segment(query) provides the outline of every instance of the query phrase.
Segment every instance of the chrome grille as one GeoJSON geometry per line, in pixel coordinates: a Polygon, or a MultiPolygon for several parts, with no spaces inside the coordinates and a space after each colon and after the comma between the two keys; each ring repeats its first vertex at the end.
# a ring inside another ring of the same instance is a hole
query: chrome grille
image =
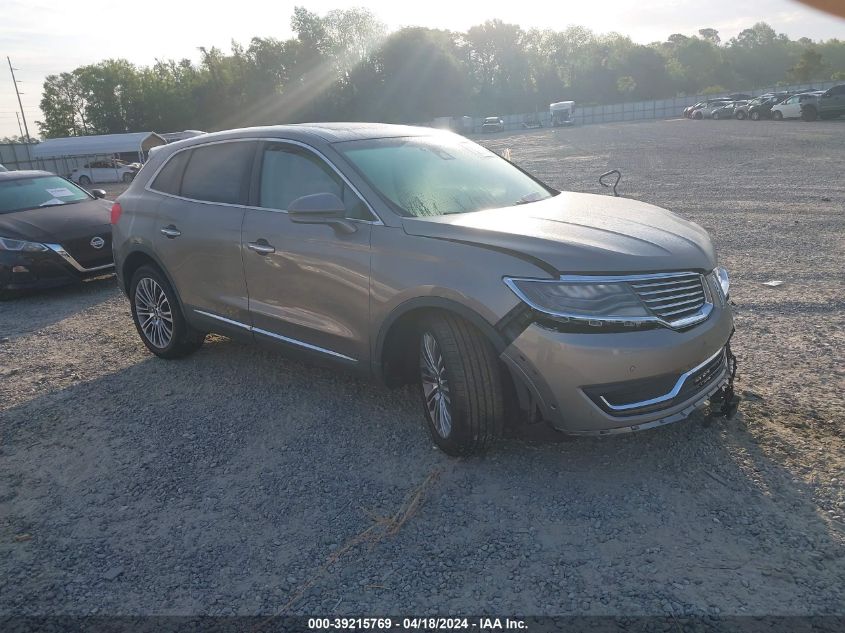
{"type": "Polygon", "coordinates": [[[702,275],[695,273],[680,273],[646,279],[640,279],[630,282],[632,288],[652,314],[671,323],[698,313],[707,300],[702,281],[702,275]]]}

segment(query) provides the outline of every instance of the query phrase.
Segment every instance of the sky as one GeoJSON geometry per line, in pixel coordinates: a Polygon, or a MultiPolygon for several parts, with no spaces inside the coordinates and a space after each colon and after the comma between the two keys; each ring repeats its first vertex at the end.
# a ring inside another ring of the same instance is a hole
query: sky
{"type": "Polygon", "coordinates": [[[290,3],[273,0],[239,0],[235,3],[216,0],[145,0],[140,3],[125,1],[97,3],[95,14],[84,9],[84,3],[35,0],[0,0],[0,53],[3,57],[0,69],[0,137],[19,133],[15,113],[18,107],[6,59],[9,55],[16,70],[30,134],[37,137],[41,87],[44,77],[108,58],[125,58],[138,65],[148,65],[158,59],[198,59],[198,46],[216,46],[228,51],[232,39],[246,43],[254,36],[284,38],[292,36],[289,23],[295,4],[322,15],[332,9],[366,6],[392,30],[407,26],[421,26],[461,31],[493,18],[530,27],[560,29],[575,24],[600,32],[617,31],[642,44],[665,40],[671,33],[695,34],[699,28],[715,27],[724,41],[758,21],[766,21],[778,32],[783,32],[795,39],[805,36],[814,39],[845,38],[845,20],[825,14],[792,0],[605,0],[598,2],[572,2],[526,3],[489,0],[483,2],[383,0],[361,0],[345,5],[339,0],[300,0],[290,3]]]}

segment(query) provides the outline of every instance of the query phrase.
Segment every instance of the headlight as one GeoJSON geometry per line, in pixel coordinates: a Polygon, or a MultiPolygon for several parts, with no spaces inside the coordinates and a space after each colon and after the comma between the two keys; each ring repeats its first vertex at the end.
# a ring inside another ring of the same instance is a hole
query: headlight
{"type": "Polygon", "coordinates": [[[45,252],[49,250],[44,244],[33,242],[12,239],[8,238],[0,237],[0,250],[26,252],[45,252]]]}
{"type": "Polygon", "coordinates": [[[718,280],[723,296],[727,299],[729,298],[730,285],[730,281],[728,272],[726,268],[722,267],[717,267],[714,271],[717,280],[718,280]]]}
{"type": "Polygon", "coordinates": [[[621,321],[628,319],[650,316],[645,307],[627,284],[607,282],[565,282],[557,280],[538,280],[505,278],[505,283],[524,301],[534,309],[560,317],[621,321]]]}

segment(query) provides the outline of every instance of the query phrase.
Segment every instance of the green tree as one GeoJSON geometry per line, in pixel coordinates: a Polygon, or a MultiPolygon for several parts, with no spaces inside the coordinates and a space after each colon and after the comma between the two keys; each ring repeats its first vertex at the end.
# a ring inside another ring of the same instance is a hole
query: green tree
{"type": "Polygon", "coordinates": [[[788,74],[789,79],[798,83],[804,83],[821,78],[829,73],[829,69],[823,60],[822,55],[818,50],[812,47],[809,47],[804,49],[797,63],[789,69],[788,74]]]}

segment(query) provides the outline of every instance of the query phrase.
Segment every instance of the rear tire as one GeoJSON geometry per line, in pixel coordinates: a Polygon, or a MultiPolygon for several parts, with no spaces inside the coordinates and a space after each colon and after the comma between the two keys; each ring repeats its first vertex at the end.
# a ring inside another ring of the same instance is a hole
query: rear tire
{"type": "Polygon", "coordinates": [[[129,173],[124,173],[122,176],[122,181],[125,183],[131,183],[133,179],[133,174],[129,173]]]}
{"type": "Polygon", "coordinates": [[[167,359],[184,357],[196,351],[202,345],[205,335],[191,328],[187,323],[181,311],[176,294],[163,274],[152,266],[141,266],[133,275],[129,295],[133,320],[140,337],[148,349],[157,356],[167,359]]]}
{"type": "Polygon", "coordinates": [[[81,186],[89,186],[91,183],[91,179],[87,176],[83,175],[79,177],[78,182],[81,186]]]}
{"type": "Polygon", "coordinates": [[[811,122],[816,120],[818,117],[818,112],[814,106],[807,106],[802,109],[802,114],[801,118],[805,121],[811,122]]]}
{"type": "Polygon", "coordinates": [[[782,121],[783,119],[783,115],[781,111],[774,111],[772,114],[773,119],[776,121],[782,121]]]}
{"type": "Polygon", "coordinates": [[[452,314],[442,313],[424,319],[419,329],[418,346],[419,380],[424,412],[432,439],[441,450],[452,456],[462,456],[485,451],[502,433],[505,415],[503,394],[503,382],[498,358],[490,341],[470,323],[452,314]]]}
{"type": "Polygon", "coordinates": [[[744,111],[740,111],[736,113],[736,119],[740,120],[744,120],[746,118],[746,114],[744,111]]]}
{"type": "Polygon", "coordinates": [[[756,111],[750,113],[749,118],[754,121],[759,121],[760,119],[760,113],[756,111]]]}
{"type": "Polygon", "coordinates": [[[697,120],[701,120],[703,119],[703,115],[700,111],[696,111],[693,115],[693,118],[697,120]]]}
{"type": "Polygon", "coordinates": [[[718,112],[714,112],[712,116],[713,119],[715,120],[719,120],[720,118],[720,116],[718,112]]]}

